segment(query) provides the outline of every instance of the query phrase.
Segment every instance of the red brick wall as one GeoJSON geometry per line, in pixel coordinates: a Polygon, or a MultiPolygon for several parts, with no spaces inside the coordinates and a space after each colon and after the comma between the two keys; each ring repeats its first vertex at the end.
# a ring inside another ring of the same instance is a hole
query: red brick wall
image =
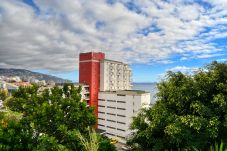
{"type": "Polygon", "coordinates": [[[81,53],[80,56],[80,61],[85,61],[79,63],[79,83],[89,85],[90,93],[90,97],[89,104],[90,106],[94,106],[95,108],[96,118],[98,115],[98,95],[100,84],[100,60],[104,59],[105,58],[105,54],[103,53],[98,52],[98,53],[93,52],[90,52],[86,53],[81,53]]]}

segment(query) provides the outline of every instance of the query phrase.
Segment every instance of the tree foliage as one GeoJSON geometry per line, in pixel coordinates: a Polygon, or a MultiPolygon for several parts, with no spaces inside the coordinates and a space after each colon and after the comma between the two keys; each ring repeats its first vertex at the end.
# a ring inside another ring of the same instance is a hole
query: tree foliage
{"type": "Polygon", "coordinates": [[[99,142],[98,138],[99,139],[97,134],[96,133],[94,129],[90,130],[89,129],[89,133],[88,138],[84,137],[79,131],[77,134],[81,143],[84,147],[86,151],[98,151],[99,147],[99,142]]]}
{"type": "Polygon", "coordinates": [[[1,89],[0,90],[0,100],[4,100],[3,101],[7,98],[8,94],[7,90],[1,89]]]}
{"type": "Polygon", "coordinates": [[[22,117],[22,115],[20,113],[10,112],[11,111],[7,112],[2,111],[1,113],[0,111],[0,150],[4,150],[2,151],[9,150],[31,150],[32,148],[32,130],[29,125],[26,121],[21,119],[22,117]]]}
{"type": "Polygon", "coordinates": [[[39,92],[37,86],[33,86],[32,88],[19,88],[19,90],[13,93],[12,98],[8,99],[5,104],[10,110],[21,114],[21,118],[18,120],[11,120],[7,117],[2,114],[2,120],[7,122],[6,127],[2,123],[0,129],[0,145],[3,149],[1,150],[15,150],[15,146],[19,146],[16,150],[85,150],[78,137],[78,132],[85,137],[87,137],[89,133],[86,127],[93,127],[96,123],[96,118],[94,114],[94,109],[87,106],[85,102],[81,102],[81,94],[80,96],[81,87],[77,88],[70,84],[65,84],[63,88],[55,87],[51,89],[47,89],[43,92],[39,92]],[[18,140],[12,139],[15,135],[18,140]],[[26,142],[24,145],[22,140],[26,142]]]}
{"type": "Polygon", "coordinates": [[[104,136],[100,136],[99,139],[99,151],[116,151],[116,147],[112,144],[111,143],[110,139],[108,139],[108,138],[104,136]]]}
{"type": "Polygon", "coordinates": [[[154,106],[150,108],[142,110],[133,120],[131,127],[131,129],[135,131],[129,141],[129,143],[139,146],[143,150],[198,150],[207,150],[213,143],[222,141],[227,142],[227,63],[221,63],[213,62],[213,63],[198,71],[191,75],[184,74],[180,72],[168,72],[167,79],[158,84],[158,89],[159,91],[157,95],[158,99],[154,106]]]}

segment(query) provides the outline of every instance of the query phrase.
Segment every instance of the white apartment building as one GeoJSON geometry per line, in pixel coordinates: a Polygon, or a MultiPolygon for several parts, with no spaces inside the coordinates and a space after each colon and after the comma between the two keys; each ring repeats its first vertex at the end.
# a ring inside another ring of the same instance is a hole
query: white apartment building
{"type": "Polygon", "coordinates": [[[98,129],[105,131],[106,136],[110,138],[116,138],[119,142],[124,143],[126,143],[126,138],[130,135],[131,131],[129,130],[130,124],[132,121],[132,117],[136,115],[136,114],[142,107],[146,107],[149,106],[150,102],[150,93],[144,91],[136,90],[121,90],[117,91],[103,91],[99,92],[98,98],[98,129]]]}
{"type": "Polygon", "coordinates": [[[7,90],[10,96],[12,92],[17,90],[17,89],[20,87],[16,85],[11,83],[8,83],[4,81],[0,81],[0,89],[7,90]]]}
{"type": "MultiPolygon", "coordinates": [[[[89,85],[82,84],[78,83],[79,84],[74,84],[74,87],[78,88],[80,85],[81,89],[81,93],[80,91],[81,99],[81,103],[83,101],[87,102],[90,98],[89,96],[90,94],[89,89],[89,85]]],[[[54,86],[44,86],[46,87],[42,87],[38,88],[40,89],[40,92],[42,92],[46,89],[50,89],[49,90],[54,86]]],[[[56,85],[60,88],[63,88],[64,83],[60,84],[56,85]]]]}
{"type": "Polygon", "coordinates": [[[90,100],[89,94],[90,95],[89,89],[89,85],[80,84],[78,85],[74,85],[77,87],[81,86],[81,94],[80,92],[81,96],[81,100],[84,101],[84,99],[87,103],[88,105],[88,102],[86,101],[90,100]]]}
{"type": "Polygon", "coordinates": [[[111,60],[103,59],[100,64],[100,91],[107,91],[126,90],[130,90],[132,86],[131,83],[131,71],[130,66],[121,62],[111,60]]]}

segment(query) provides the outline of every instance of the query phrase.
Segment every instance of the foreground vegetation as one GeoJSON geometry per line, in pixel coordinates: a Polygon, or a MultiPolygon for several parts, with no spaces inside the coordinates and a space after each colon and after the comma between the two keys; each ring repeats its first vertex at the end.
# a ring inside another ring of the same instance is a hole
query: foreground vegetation
{"type": "Polygon", "coordinates": [[[65,84],[63,88],[55,87],[49,90],[47,88],[43,93],[38,93],[38,87],[34,86],[31,88],[19,88],[19,90],[15,92],[11,98],[5,100],[5,106],[9,109],[0,113],[0,150],[15,150],[19,151],[34,150],[50,151],[63,150],[88,150],[81,140],[85,140],[89,144],[93,143],[89,139],[92,135],[96,140],[96,149],[101,151],[108,150],[113,151],[115,148],[108,139],[97,136],[95,132],[90,132],[90,130],[96,123],[96,119],[94,115],[94,109],[86,106],[86,103],[80,101],[81,97],[80,92],[82,88],[76,88],[70,84],[65,84]]]}
{"type": "Polygon", "coordinates": [[[158,84],[159,93],[157,95],[158,99],[155,105],[150,108],[142,110],[134,119],[131,128],[134,132],[132,136],[129,140],[129,143],[133,145],[136,150],[152,150],[156,151],[163,150],[211,150],[218,150],[217,144],[222,144],[222,149],[226,148],[227,142],[227,63],[221,63],[213,62],[213,63],[198,71],[191,75],[184,74],[180,72],[168,72],[167,79],[158,84]],[[225,143],[221,143],[222,140],[225,143]]]}

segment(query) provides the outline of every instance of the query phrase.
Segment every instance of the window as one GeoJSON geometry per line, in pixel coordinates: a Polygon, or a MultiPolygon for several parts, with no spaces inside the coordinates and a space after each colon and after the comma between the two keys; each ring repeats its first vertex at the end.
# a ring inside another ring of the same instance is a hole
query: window
{"type": "Polygon", "coordinates": [[[112,136],[116,136],[114,134],[110,133],[105,133],[112,136]]]}
{"type": "Polygon", "coordinates": [[[106,100],[109,102],[116,102],[116,100],[106,100]]]}
{"type": "Polygon", "coordinates": [[[121,124],[125,124],[127,123],[117,121],[117,123],[121,124]]]}
{"type": "Polygon", "coordinates": [[[97,118],[100,120],[106,120],[103,118],[97,118]]]}
{"type": "Polygon", "coordinates": [[[116,128],[109,126],[107,126],[107,128],[113,129],[117,129],[116,128]]]}
{"type": "Polygon", "coordinates": [[[112,115],[116,116],[116,114],[111,113],[107,113],[108,115],[112,115]]]}
{"type": "Polygon", "coordinates": [[[116,121],[107,119],[107,121],[116,123],[116,121]]]}
{"type": "MultiPolygon", "coordinates": [[[[117,114],[117,116],[122,117],[127,117],[124,115],[117,114]]],[[[107,112],[107,114],[108,114],[108,113],[107,112]]]]}
{"type": "Polygon", "coordinates": [[[104,114],[106,113],[104,112],[98,111],[100,112],[97,113],[104,114]]]}
{"type": "Polygon", "coordinates": [[[104,108],[106,107],[102,105],[98,105],[98,107],[102,107],[104,108]]]}
{"type": "Polygon", "coordinates": [[[117,128],[117,130],[125,132],[125,130],[117,128]]]}
{"type": "Polygon", "coordinates": [[[127,95],[121,94],[117,94],[117,96],[125,96],[127,95]]]}
{"type": "Polygon", "coordinates": [[[124,101],[117,101],[117,103],[127,103],[124,101]]]}
{"type": "Polygon", "coordinates": [[[123,110],[127,110],[124,108],[118,108],[116,109],[123,110]]]}
{"type": "Polygon", "coordinates": [[[106,101],[103,99],[98,99],[98,101],[106,101]]]}
{"type": "Polygon", "coordinates": [[[116,109],[116,107],[108,106],[106,107],[109,108],[116,109]]]}
{"type": "Polygon", "coordinates": [[[127,138],[117,135],[117,137],[124,139],[125,139],[127,138]]]}
{"type": "Polygon", "coordinates": [[[98,126],[105,127],[104,125],[100,124],[98,124],[98,126]]]}

